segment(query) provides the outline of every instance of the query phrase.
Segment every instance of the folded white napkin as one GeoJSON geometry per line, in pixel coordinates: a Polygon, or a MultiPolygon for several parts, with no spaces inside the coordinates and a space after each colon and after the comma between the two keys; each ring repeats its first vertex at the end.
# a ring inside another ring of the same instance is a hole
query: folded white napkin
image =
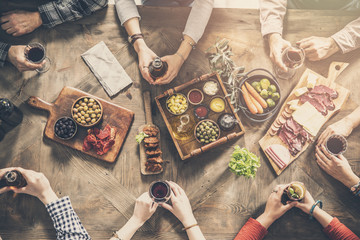
{"type": "Polygon", "coordinates": [[[110,97],[112,97],[128,86],[133,82],[124,69],[110,51],[106,45],[103,41],[101,41],[93,47],[81,55],[83,59],[89,67],[105,90],[110,97]]]}

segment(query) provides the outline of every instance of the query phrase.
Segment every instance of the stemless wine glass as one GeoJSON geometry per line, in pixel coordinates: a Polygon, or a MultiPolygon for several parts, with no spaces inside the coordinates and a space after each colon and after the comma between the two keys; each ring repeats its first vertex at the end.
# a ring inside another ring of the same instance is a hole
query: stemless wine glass
{"type": "Polygon", "coordinates": [[[297,46],[291,46],[287,48],[282,52],[282,60],[286,67],[287,67],[287,71],[284,71],[276,65],[275,66],[275,72],[278,78],[284,79],[288,79],[292,78],[295,74],[296,70],[297,69],[302,66],[303,63],[305,59],[305,53],[303,49],[297,46]]]}
{"type": "Polygon", "coordinates": [[[150,198],[155,202],[162,203],[169,201],[171,192],[171,189],[168,183],[164,181],[155,181],[150,184],[149,191],[150,198]]]}
{"type": "Polygon", "coordinates": [[[42,44],[38,43],[29,43],[25,48],[24,52],[26,59],[30,62],[37,64],[42,63],[45,59],[45,61],[44,65],[40,68],[36,69],[36,71],[40,73],[44,73],[48,71],[50,68],[51,64],[51,60],[46,56],[46,52],[45,48],[42,44]]]}

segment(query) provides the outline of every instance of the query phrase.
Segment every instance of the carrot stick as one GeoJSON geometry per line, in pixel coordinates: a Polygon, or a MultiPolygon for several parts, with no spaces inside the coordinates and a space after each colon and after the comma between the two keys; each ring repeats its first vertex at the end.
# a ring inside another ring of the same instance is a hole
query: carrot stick
{"type": "Polygon", "coordinates": [[[249,110],[252,114],[257,114],[258,112],[256,107],[251,100],[250,95],[247,90],[245,86],[243,84],[241,88],[242,90],[242,94],[244,98],[246,104],[249,110]]]}
{"type": "Polygon", "coordinates": [[[255,106],[258,112],[259,114],[260,112],[260,114],[264,112],[262,107],[258,101],[256,101],[256,100],[250,93],[249,96],[251,100],[255,106]]]}
{"type": "Polygon", "coordinates": [[[263,108],[267,108],[268,106],[266,102],[260,95],[249,83],[245,82],[246,87],[249,91],[250,94],[254,97],[256,101],[258,101],[263,108]]]}

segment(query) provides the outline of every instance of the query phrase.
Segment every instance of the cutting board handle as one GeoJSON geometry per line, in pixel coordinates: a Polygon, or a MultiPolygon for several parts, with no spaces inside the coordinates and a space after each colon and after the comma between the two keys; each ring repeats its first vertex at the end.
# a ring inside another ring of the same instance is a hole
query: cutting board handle
{"type": "Polygon", "coordinates": [[[328,81],[329,79],[330,84],[333,83],[340,74],[340,73],[344,71],[344,70],[349,64],[350,63],[338,62],[333,62],[330,64],[328,76],[328,81]]]}
{"type": "Polygon", "coordinates": [[[54,105],[51,103],[49,103],[37,97],[33,96],[32,96],[27,100],[27,104],[28,104],[33,107],[36,108],[43,110],[49,111],[50,113],[54,105]]]}
{"type": "Polygon", "coordinates": [[[152,121],[151,103],[150,91],[145,91],[143,94],[144,101],[145,115],[146,123],[149,124],[153,124],[152,121]]]}

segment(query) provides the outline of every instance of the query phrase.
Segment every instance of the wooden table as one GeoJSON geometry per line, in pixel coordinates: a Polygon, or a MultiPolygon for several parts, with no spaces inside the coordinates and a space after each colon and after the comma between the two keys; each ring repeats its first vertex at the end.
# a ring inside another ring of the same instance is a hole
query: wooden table
{"type": "MultiPolygon", "coordinates": [[[[184,188],[190,199],[197,219],[207,239],[233,239],[249,217],[256,217],[263,211],[267,198],[275,185],[296,180],[303,181],[315,199],[323,199],[325,211],[337,217],[358,235],[360,235],[360,200],[355,198],[345,187],[321,170],[314,160],[314,145],[309,149],[281,175],[277,177],[259,147],[258,142],[272,122],[261,124],[250,123],[240,114],[246,130],[245,135],[236,141],[223,145],[218,149],[187,161],[181,161],[158,111],[153,112],[154,123],[160,127],[162,136],[163,156],[168,162],[165,172],[158,176],[140,176],[138,148],[135,139],[136,131],[145,121],[141,91],[150,87],[140,78],[136,54],[126,40],[126,33],[120,25],[112,6],[78,22],[61,25],[51,30],[41,29],[19,40],[26,42],[31,40],[44,42],[53,64],[49,72],[39,76],[32,72],[21,74],[10,65],[0,70],[0,96],[9,98],[22,109],[25,116],[22,124],[10,132],[0,144],[0,167],[18,166],[44,172],[59,197],[69,195],[74,208],[93,239],[108,239],[113,231],[123,226],[132,213],[135,198],[148,189],[149,184],[156,179],[168,179],[177,182],[184,188]],[[46,113],[29,107],[24,103],[29,96],[34,95],[48,101],[53,101],[64,86],[72,86],[100,97],[110,100],[96,79],[79,56],[102,39],[134,81],[133,86],[110,101],[135,111],[135,119],[125,144],[115,164],[108,164],[43,138],[43,131],[46,121],[46,113]],[[236,177],[227,168],[232,148],[237,144],[247,148],[261,156],[262,164],[255,179],[236,177]]],[[[261,36],[258,11],[241,9],[214,9],[211,19],[202,40],[182,68],[177,79],[168,86],[151,87],[152,97],[193,78],[210,71],[204,52],[219,37],[229,38],[235,54],[234,60],[239,65],[244,65],[248,71],[258,67],[273,68],[268,55],[268,49],[261,36]]],[[[0,234],[5,239],[55,239],[55,232],[50,219],[42,203],[34,197],[23,195],[13,196],[9,193],[0,196],[0,234]]],[[[148,45],[160,56],[175,53],[190,9],[184,8],[161,8],[139,7],[142,18],[141,25],[148,45]]],[[[287,16],[285,26],[285,38],[292,42],[313,35],[328,36],[339,30],[349,22],[359,16],[359,12],[307,11],[291,10],[287,16]]],[[[306,66],[326,76],[330,61],[349,61],[349,66],[336,81],[352,91],[347,105],[325,127],[350,113],[360,102],[359,87],[360,50],[345,55],[337,54],[326,60],[318,62],[304,62],[306,66]]],[[[271,226],[266,239],[326,239],[318,222],[309,220],[299,209],[293,209],[271,226]]],[[[136,234],[134,239],[186,239],[180,223],[172,214],[159,208],[152,218],[136,234]]],[[[360,174],[359,158],[360,154],[360,127],[349,138],[349,148],[345,155],[356,173],[360,174]]],[[[280,81],[284,97],[294,86],[305,68],[301,68],[292,81],[280,81]]]]}

